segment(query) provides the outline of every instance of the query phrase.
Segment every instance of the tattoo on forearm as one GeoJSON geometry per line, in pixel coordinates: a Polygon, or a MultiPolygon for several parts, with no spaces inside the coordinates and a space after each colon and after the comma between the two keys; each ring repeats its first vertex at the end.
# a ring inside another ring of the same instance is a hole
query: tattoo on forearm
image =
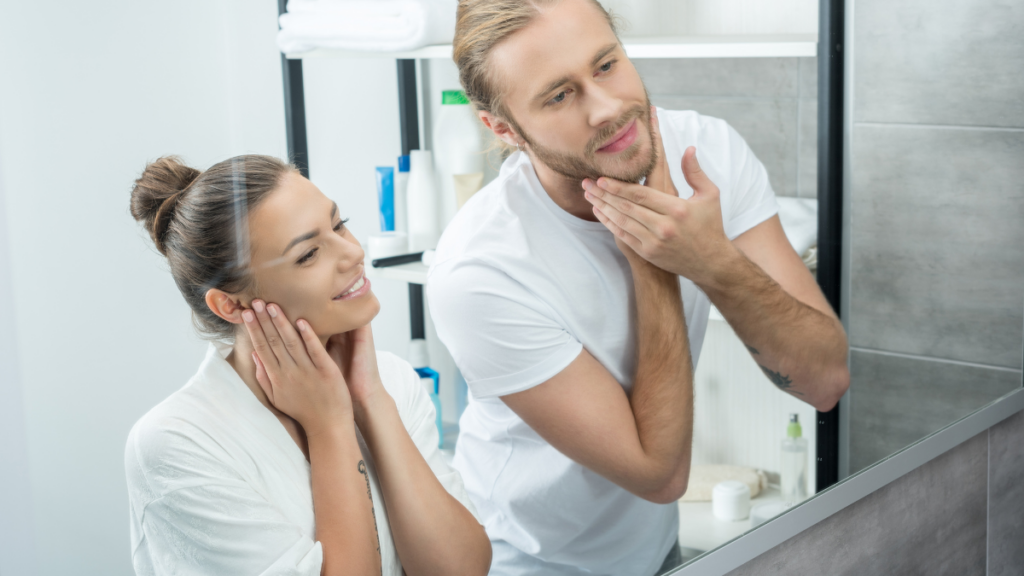
{"type": "Polygon", "coordinates": [[[800,392],[792,389],[792,382],[791,378],[778,372],[772,370],[760,364],[758,365],[771,382],[781,390],[798,395],[804,395],[800,392]]]}
{"type": "Polygon", "coordinates": [[[380,557],[380,547],[379,532],[375,512],[370,484],[365,462],[361,459],[358,463],[358,472],[363,475],[366,483],[367,494],[371,504],[371,513],[373,518],[376,537],[377,537],[377,552],[380,557]]]}

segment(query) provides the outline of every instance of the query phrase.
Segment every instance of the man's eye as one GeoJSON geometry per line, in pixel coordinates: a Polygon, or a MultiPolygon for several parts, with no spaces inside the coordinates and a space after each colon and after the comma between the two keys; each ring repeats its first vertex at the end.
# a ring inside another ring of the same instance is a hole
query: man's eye
{"type": "Polygon", "coordinates": [[[609,61],[600,67],[601,72],[609,72],[613,64],[613,61],[609,61]]]}
{"type": "Polygon", "coordinates": [[[561,102],[565,99],[567,95],[567,91],[563,91],[558,94],[553,98],[552,98],[551,102],[556,104],[561,102]]]}
{"type": "Polygon", "coordinates": [[[343,219],[345,220],[340,220],[333,228],[334,232],[339,232],[343,229],[345,224],[350,220],[348,219],[343,219]]]}

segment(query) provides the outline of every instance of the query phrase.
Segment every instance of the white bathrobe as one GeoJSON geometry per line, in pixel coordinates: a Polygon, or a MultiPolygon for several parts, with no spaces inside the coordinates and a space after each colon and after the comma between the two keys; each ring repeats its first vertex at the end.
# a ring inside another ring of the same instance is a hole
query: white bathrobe
{"type": "MultiPolygon", "coordinates": [[[[324,554],[316,537],[309,462],[275,415],[265,408],[227,362],[228,344],[212,344],[197,374],[182,388],[144,415],[134,426],[127,441],[125,460],[129,495],[132,561],[137,575],[319,575],[324,554]]],[[[395,400],[401,419],[417,447],[445,489],[476,516],[458,473],[445,464],[439,451],[434,408],[411,366],[391,353],[377,352],[379,370],[385,388],[395,400]]],[[[368,467],[385,576],[402,575],[372,457],[360,435],[359,444],[368,467]]]]}

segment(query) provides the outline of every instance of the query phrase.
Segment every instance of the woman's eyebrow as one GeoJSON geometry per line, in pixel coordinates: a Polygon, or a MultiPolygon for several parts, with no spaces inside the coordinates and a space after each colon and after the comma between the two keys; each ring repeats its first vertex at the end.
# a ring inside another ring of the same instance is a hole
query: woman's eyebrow
{"type": "Polygon", "coordinates": [[[282,253],[282,255],[286,254],[292,247],[299,243],[312,239],[320,234],[320,230],[318,229],[297,237],[290,242],[287,246],[282,253]]]}

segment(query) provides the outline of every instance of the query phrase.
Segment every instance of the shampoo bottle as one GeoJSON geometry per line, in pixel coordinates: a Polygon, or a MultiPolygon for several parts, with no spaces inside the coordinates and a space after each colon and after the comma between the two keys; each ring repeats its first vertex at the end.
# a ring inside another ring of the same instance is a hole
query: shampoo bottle
{"type": "Polygon", "coordinates": [[[447,90],[442,92],[442,105],[433,133],[433,149],[435,156],[435,163],[440,183],[440,225],[442,230],[454,216],[459,206],[457,184],[454,177],[458,175],[478,174],[480,183],[470,192],[461,194],[467,197],[477,190],[482,184],[484,172],[483,141],[480,122],[476,116],[464,92],[460,90],[447,90]]]}
{"type": "Polygon", "coordinates": [[[418,252],[435,248],[439,237],[438,202],[437,188],[430,151],[413,150],[410,154],[410,168],[406,202],[407,202],[407,217],[406,222],[408,227],[409,247],[410,252],[418,252]]]}
{"type": "Polygon", "coordinates": [[[782,500],[791,506],[807,498],[807,465],[808,447],[807,440],[802,437],[802,431],[797,414],[791,414],[786,437],[782,442],[780,480],[782,500]]]}

